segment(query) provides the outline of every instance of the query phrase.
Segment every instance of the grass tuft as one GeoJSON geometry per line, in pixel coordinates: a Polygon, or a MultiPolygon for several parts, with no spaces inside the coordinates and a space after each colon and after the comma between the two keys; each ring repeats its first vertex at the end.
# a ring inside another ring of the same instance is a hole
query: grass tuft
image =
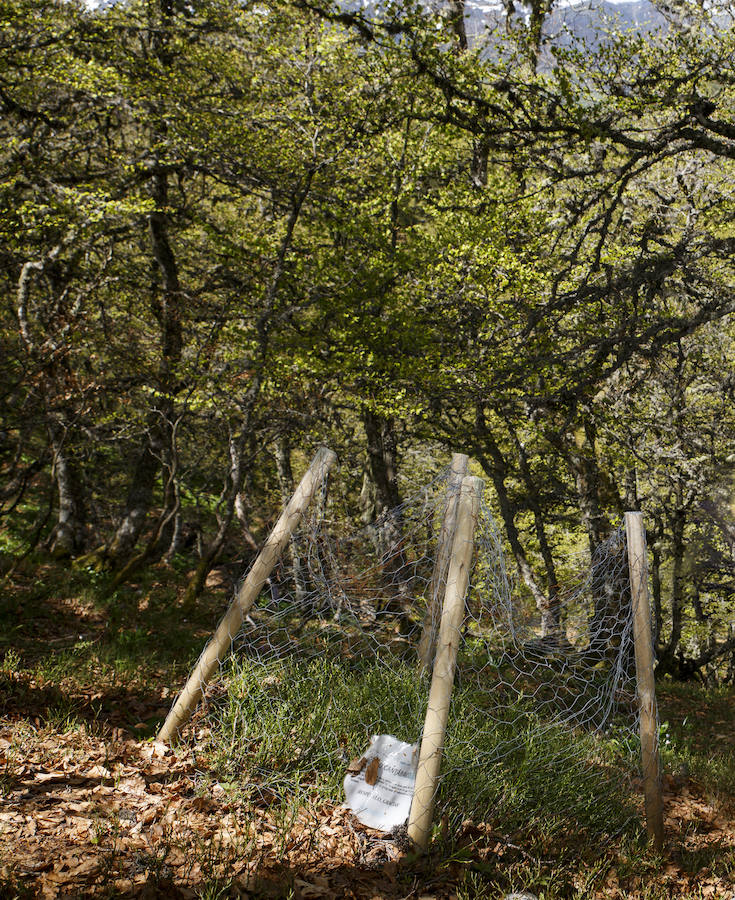
{"type": "MultiPolygon", "coordinates": [[[[372,658],[330,659],[323,657],[309,659],[286,657],[263,663],[244,656],[233,659],[226,677],[227,690],[215,708],[210,750],[213,767],[232,790],[250,798],[267,797],[270,805],[298,800],[313,804],[341,799],[347,761],[363,754],[372,734],[387,733],[409,742],[417,742],[425,714],[428,683],[416,674],[415,666],[394,659],[389,667],[372,658]]],[[[622,784],[628,763],[615,740],[539,721],[531,711],[506,705],[501,722],[488,716],[486,691],[471,681],[454,692],[442,768],[444,773],[437,802],[437,820],[443,816],[458,824],[467,819],[502,821],[505,834],[517,829],[535,833],[539,844],[548,844],[573,828],[575,835],[599,836],[623,831],[635,816],[629,789],[622,784]]]]}

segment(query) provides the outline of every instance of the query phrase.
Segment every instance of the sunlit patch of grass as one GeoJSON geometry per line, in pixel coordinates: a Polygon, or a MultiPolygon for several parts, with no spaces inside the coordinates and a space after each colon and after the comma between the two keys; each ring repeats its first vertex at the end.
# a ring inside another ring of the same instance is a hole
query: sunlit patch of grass
{"type": "MultiPolygon", "coordinates": [[[[242,793],[266,795],[271,806],[299,796],[305,803],[340,798],[347,761],[363,754],[372,734],[387,733],[409,742],[417,740],[425,714],[428,685],[413,665],[394,658],[389,665],[363,656],[345,659],[320,656],[310,659],[286,657],[261,664],[243,655],[232,660],[226,678],[227,692],[215,708],[209,753],[220,778],[242,793]]],[[[437,820],[444,816],[458,828],[464,819],[501,821],[507,834],[520,829],[535,846],[550,846],[573,829],[577,843],[623,830],[635,819],[632,805],[621,784],[621,770],[611,763],[612,755],[600,737],[537,721],[527,709],[511,710],[506,701],[507,723],[494,722],[488,715],[485,695],[478,695],[476,684],[459,685],[455,690],[442,764],[443,775],[437,802],[437,820]]]]}
{"type": "Polygon", "coordinates": [[[630,896],[640,900],[671,900],[671,889],[659,879],[661,860],[644,848],[625,839],[616,847],[594,852],[592,847],[585,856],[569,854],[562,844],[554,858],[534,859],[519,854],[514,859],[504,855],[498,858],[489,857],[486,863],[471,863],[457,886],[457,900],[499,900],[509,894],[529,892],[541,900],[587,900],[591,897],[609,896],[613,897],[630,896]]]}
{"type": "Polygon", "coordinates": [[[706,869],[714,876],[731,880],[735,874],[735,849],[727,845],[720,840],[701,847],[689,848],[684,844],[677,855],[678,861],[682,869],[690,874],[695,875],[706,869]]]}
{"type": "Polygon", "coordinates": [[[205,599],[195,621],[182,621],[176,612],[177,586],[168,569],[154,568],[142,574],[140,580],[107,596],[97,575],[46,560],[35,568],[24,565],[8,590],[0,593],[0,715],[48,723],[62,731],[77,728],[81,723],[129,727],[140,738],[154,734],[163,717],[167,693],[180,684],[203,646],[205,635],[216,618],[205,599]]]}
{"type": "Polygon", "coordinates": [[[180,673],[190,666],[201,646],[202,639],[195,624],[178,621],[175,614],[176,588],[156,580],[157,573],[146,572],[141,583],[119,589],[114,595],[106,596],[95,573],[47,567],[43,578],[17,588],[17,596],[8,593],[0,603],[0,654],[4,645],[19,657],[27,660],[26,668],[31,668],[44,678],[57,681],[70,680],[87,685],[93,677],[108,676],[113,672],[121,679],[146,677],[159,678],[162,670],[180,673]],[[46,640],[38,640],[38,635],[45,632],[46,640]]]}
{"type": "Polygon", "coordinates": [[[677,776],[694,779],[701,785],[711,802],[732,808],[735,795],[735,689],[731,687],[707,688],[692,683],[680,684],[667,681],[658,686],[659,703],[663,734],[661,752],[664,771],[677,776]]]}
{"type": "Polygon", "coordinates": [[[5,651],[2,662],[0,665],[0,673],[9,677],[11,677],[17,672],[20,667],[20,657],[16,650],[11,648],[5,651]]]}
{"type": "Polygon", "coordinates": [[[57,732],[62,733],[78,730],[83,727],[83,723],[79,716],[78,703],[70,698],[63,698],[58,704],[48,708],[45,717],[45,723],[57,732]]]}

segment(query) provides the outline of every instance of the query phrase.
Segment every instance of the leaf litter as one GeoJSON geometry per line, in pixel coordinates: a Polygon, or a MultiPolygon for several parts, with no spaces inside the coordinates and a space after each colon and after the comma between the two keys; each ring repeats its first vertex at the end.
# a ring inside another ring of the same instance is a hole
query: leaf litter
{"type": "MultiPolygon", "coordinates": [[[[735,898],[735,809],[713,801],[695,778],[664,778],[667,844],[662,860],[639,854],[633,865],[617,845],[598,853],[596,877],[590,878],[590,859],[573,861],[574,836],[570,834],[569,846],[550,848],[539,861],[531,857],[523,834],[504,834],[501,823],[463,822],[436,856],[423,864],[411,857],[404,833],[387,835],[367,828],[336,803],[296,809],[288,819],[279,811],[283,798],[259,785],[241,785],[239,794],[223,787],[197,750],[197,741],[176,749],[140,738],[149,730],[143,722],[163,715],[178,682],[133,685],[129,675],[104,686],[104,705],[98,688],[72,681],[60,685],[48,677],[27,671],[10,675],[0,717],[0,897],[154,897],[191,898],[200,896],[324,898],[340,897],[368,900],[407,898],[458,898],[468,877],[480,876],[493,885],[519,883],[545,898],[651,898],[735,898]],[[76,727],[47,724],[36,712],[56,697],[55,690],[78,712],[98,720],[76,727]],[[542,888],[549,867],[567,871],[565,886],[542,888]]],[[[727,738],[718,748],[731,751],[733,737],[724,721],[715,730],[727,738]]],[[[369,765],[362,757],[349,764],[350,774],[358,774],[369,765]]],[[[508,891],[484,889],[477,897],[501,897],[508,891]]],[[[691,712],[692,704],[682,701],[678,719],[691,712]]]]}
{"type": "MultiPolygon", "coordinates": [[[[464,822],[457,843],[465,848],[461,863],[441,865],[431,878],[406,856],[406,842],[361,826],[347,810],[335,804],[295,811],[287,822],[273,810],[266,796],[257,802],[236,799],[217,782],[191,747],[172,749],[158,742],[140,741],[117,729],[104,739],[83,727],[64,733],[10,721],[0,723],[0,861],[0,886],[16,883],[41,898],[112,895],[186,898],[199,896],[204,886],[215,882],[227,885],[226,897],[276,896],[289,883],[295,898],[353,897],[368,900],[414,896],[455,898],[465,869],[491,861],[511,868],[518,863],[515,844],[483,823],[464,822]]],[[[669,845],[664,863],[651,875],[671,897],[735,897],[735,884],[718,870],[716,859],[730,853],[735,860],[735,824],[726,813],[713,807],[692,782],[664,779],[669,845]],[[688,873],[686,861],[711,850],[712,864],[688,873]]],[[[603,881],[587,894],[595,898],[643,898],[651,885],[624,875],[612,857],[603,881]]]]}

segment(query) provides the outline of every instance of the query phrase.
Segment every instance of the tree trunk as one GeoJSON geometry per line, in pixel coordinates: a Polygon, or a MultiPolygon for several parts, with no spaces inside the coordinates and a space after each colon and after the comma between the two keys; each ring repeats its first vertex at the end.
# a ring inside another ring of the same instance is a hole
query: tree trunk
{"type": "Polygon", "coordinates": [[[168,545],[163,558],[167,564],[171,564],[175,556],[182,550],[184,541],[183,519],[181,508],[181,500],[179,480],[176,478],[172,487],[173,495],[174,512],[171,522],[168,538],[168,545]]]}
{"type": "Polygon", "coordinates": [[[661,553],[658,544],[658,531],[651,533],[651,539],[649,545],[652,560],[651,569],[651,588],[653,601],[655,634],[654,632],[654,644],[657,648],[657,652],[660,652],[659,646],[662,630],[662,604],[661,581],[661,553]]]}
{"type": "Polygon", "coordinates": [[[138,541],[152,503],[154,489],[167,449],[173,446],[173,405],[171,397],[175,389],[176,370],[180,361],[183,344],[180,305],[180,288],[177,265],[168,234],[168,175],[164,172],[155,172],[150,181],[150,188],[155,207],[148,217],[148,230],[151,252],[161,279],[160,289],[155,280],[151,286],[150,307],[159,328],[160,356],[156,389],[160,397],[149,413],[146,440],[137,458],[122,518],[114,536],[105,549],[105,555],[116,565],[128,559],[138,541]]]}
{"type": "Polygon", "coordinates": [[[547,584],[547,594],[546,601],[539,609],[541,616],[541,638],[557,639],[561,638],[561,607],[559,599],[557,574],[552,552],[547,539],[542,510],[540,505],[538,489],[532,476],[525,448],[513,429],[508,424],[518,455],[520,472],[524,482],[528,504],[534,516],[534,526],[546,572],[547,584]]]}
{"type": "Polygon", "coordinates": [[[186,588],[182,600],[182,607],[185,612],[190,612],[199,595],[204,588],[207,576],[217,561],[222,551],[228,531],[235,514],[235,503],[241,489],[244,475],[243,455],[250,426],[250,417],[248,413],[237,437],[231,434],[229,440],[230,463],[224,487],[220,496],[218,518],[218,528],[211,540],[205,545],[195,571],[186,588]]]}
{"type": "Polygon", "coordinates": [[[514,518],[519,508],[511,500],[506,484],[508,473],[508,464],[485,421],[485,410],[481,407],[477,407],[475,417],[475,448],[474,455],[487,475],[492,479],[509,543],[521,576],[534,599],[542,619],[546,618],[550,600],[540,587],[528,562],[514,518]]]}
{"type": "MultiPolygon", "coordinates": [[[[39,316],[39,332],[47,338],[42,340],[36,337],[33,321],[29,318],[32,307],[31,290],[35,279],[48,272],[57,261],[65,248],[73,245],[77,239],[77,230],[71,227],[64,239],[39,260],[28,261],[22,266],[18,280],[16,298],[16,311],[21,341],[39,376],[36,388],[41,402],[52,455],[52,469],[58,495],[58,519],[47,542],[51,551],[60,558],[77,554],[83,549],[86,538],[86,512],[81,478],[69,449],[68,437],[68,425],[75,417],[61,408],[59,397],[67,392],[69,372],[66,360],[54,353],[49,354],[50,348],[58,349],[56,344],[48,339],[48,322],[39,316]]],[[[63,290],[61,284],[57,284],[57,312],[63,290]]]]}
{"type": "Polygon", "coordinates": [[[551,10],[553,0],[530,0],[530,11],[528,27],[529,28],[531,51],[531,61],[534,71],[536,71],[540,60],[544,23],[551,10]]]}
{"type": "Polygon", "coordinates": [[[78,472],[64,441],[65,431],[59,423],[53,423],[50,428],[50,434],[53,453],[53,471],[58,493],[58,518],[49,540],[50,549],[54,556],[61,558],[75,555],[83,550],[85,542],[85,508],[81,483],[78,472]]]}
{"type": "Polygon", "coordinates": [[[509,543],[520,575],[533,597],[540,614],[543,628],[543,622],[548,627],[553,628],[554,615],[549,622],[549,600],[536,579],[526,556],[515,521],[515,516],[519,508],[511,500],[505,482],[505,474],[481,452],[475,451],[475,455],[483,470],[492,480],[509,543]]]}
{"type": "Polygon", "coordinates": [[[403,526],[397,482],[397,447],[393,419],[385,418],[365,409],[362,415],[366,437],[367,465],[360,497],[363,521],[380,558],[386,586],[387,596],[382,605],[382,610],[402,616],[408,611],[404,608],[407,599],[406,562],[402,547],[403,526]]]}
{"type": "Polygon", "coordinates": [[[392,418],[384,418],[366,409],[363,413],[363,423],[367,440],[368,469],[371,480],[375,487],[375,501],[377,514],[396,507],[401,503],[397,483],[397,445],[392,418]]]}
{"type": "Polygon", "coordinates": [[[400,539],[400,525],[395,512],[400,503],[400,498],[397,483],[397,449],[392,419],[386,419],[368,410],[363,410],[362,417],[366,437],[367,463],[360,500],[362,508],[362,519],[369,528],[378,553],[383,554],[400,539]]]}
{"type": "MultiPolygon", "coordinates": [[[[289,501],[294,492],[294,484],[291,463],[291,449],[288,437],[281,435],[275,442],[275,456],[281,496],[284,505],[289,501]]],[[[307,593],[307,587],[303,563],[300,551],[298,537],[293,533],[289,538],[288,551],[289,568],[293,584],[295,598],[300,607],[304,604],[307,593]]]]}
{"type": "Polygon", "coordinates": [[[683,573],[685,553],[684,533],[685,529],[685,511],[679,504],[674,513],[672,524],[672,581],[671,610],[672,624],[671,633],[663,655],[673,660],[679,645],[682,631],[684,603],[684,584],[683,573]]]}
{"type": "Polygon", "coordinates": [[[595,447],[596,435],[595,428],[588,422],[584,422],[582,435],[577,437],[569,436],[564,445],[566,458],[575,482],[576,494],[582,521],[588,535],[591,557],[595,554],[597,547],[610,535],[611,527],[601,507],[600,496],[600,476],[595,447]]]}
{"type": "Polygon", "coordinates": [[[465,4],[464,0],[449,0],[449,18],[456,37],[459,50],[464,52],[468,47],[468,41],[466,32],[465,17],[465,4]]]}
{"type": "Polygon", "coordinates": [[[592,585],[594,608],[589,630],[590,638],[588,653],[594,658],[603,658],[612,648],[621,612],[621,586],[615,577],[615,567],[610,567],[600,558],[601,548],[611,532],[611,526],[603,511],[600,496],[601,475],[597,459],[595,425],[586,419],[575,434],[547,435],[552,443],[562,451],[574,480],[576,496],[582,523],[587,531],[592,568],[600,570],[600,578],[592,585]]]}
{"type": "Polygon", "coordinates": [[[147,435],[146,443],[140,451],[132,469],[130,484],[121,520],[112,539],[104,549],[103,555],[115,564],[123,563],[131,554],[138,540],[147,518],[152,502],[155,485],[161,465],[161,451],[160,434],[156,434],[155,426],[147,435]]]}
{"type": "Polygon", "coordinates": [[[156,207],[149,215],[148,224],[152,253],[161,275],[162,282],[159,299],[155,290],[152,295],[152,310],[159,324],[161,336],[161,358],[159,374],[164,388],[170,388],[176,367],[180,360],[183,341],[181,319],[181,300],[178,268],[168,235],[168,215],[165,211],[168,206],[168,177],[166,173],[157,173],[152,180],[152,194],[156,207]]]}
{"type": "Polygon", "coordinates": [[[629,466],[625,468],[624,479],[624,493],[625,491],[624,502],[626,511],[639,511],[639,503],[637,491],[637,471],[635,466],[629,466]]]}
{"type": "Polygon", "coordinates": [[[118,569],[111,581],[107,585],[106,594],[111,593],[149,562],[161,558],[164,548],[170,553],[174,547],[172,533],[176,532],[176,522],[180,522],[180,502],[178,486],[178,457],[176,449],[178,422],[173,425],[170,433],[172,444],[167,454],[167,464],[168,478],[164,490],[164,505],[152,535],[141,552],[128,557],[122,568],[118,569]]]}

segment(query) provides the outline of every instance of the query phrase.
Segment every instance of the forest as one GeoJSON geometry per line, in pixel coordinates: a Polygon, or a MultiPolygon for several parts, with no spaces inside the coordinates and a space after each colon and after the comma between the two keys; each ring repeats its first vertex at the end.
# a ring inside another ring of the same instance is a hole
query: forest
{"type": "MultiPolygon", "coordinates": [[[[646,530],[657,683],[661,691],[665,784],[683,806],[710,803],[718,847],[679,848],[674,881],[640,894],[655,869],[647,850],[630,851],[625,878],[619,856],[585,889],[543,866],[549,847],[511,835],[498,858],[528,886],[542,897],[731,896],[735,866],[735,827],[724,811],[735,797],[732,695],[735,678],[735,34],[729,3],[653,0],[658,27],[631,30],[602,15],[593,34],[549,29],[560,0],[501,1],[482,30],[469,31],[465,0],[364,4],[319,0],[130,0],[93,7],[71,0],[5,0],[0,7],[0,284],[0,619],[0,797],[23,785],[23,749],[33,743],[42,775],[72,771],[59,760],[81,741],[103,787],[113,782],[112,750],[99,757],[100,736],[112,742],[131,783],[137,765],[163,771],[194,772],[198,765],[152,741],[187,673],[319,446],[337,452],[328,500],[346,529],[368,528],[379,551],[390,513],[442,474],[453,452],[468,455],[497,528],[518,604],[543,630],[585,560],[595,560],[630,511],[641,511],[646,530]],[[693,709],[712,715],[691,733],[693,709]]],[[[17,868],[13,843],[19,819],[9,812],[0,835],[0,893],[20,896],[121,896],[167,896],[360,896],[307,877],[296,862],[276,894],[237,881],[230,855],[184,884],[170,858],[139,848],[126,888],[78,851],[67,869],[17,868]]],[[[467,863],[451,852],[431,877],[421,868],[411,895],[391,857],[380,871],[389,888],[367,881],[364,896],[496,897],[520,884],[467,863]]],[[[220,814],[199,795],[190,815],[220,814]]],[[[83,841],[104,847],[111,828],[83,841]]],[[[306,563],[291,543],[291,569],[306,563]]]]}

